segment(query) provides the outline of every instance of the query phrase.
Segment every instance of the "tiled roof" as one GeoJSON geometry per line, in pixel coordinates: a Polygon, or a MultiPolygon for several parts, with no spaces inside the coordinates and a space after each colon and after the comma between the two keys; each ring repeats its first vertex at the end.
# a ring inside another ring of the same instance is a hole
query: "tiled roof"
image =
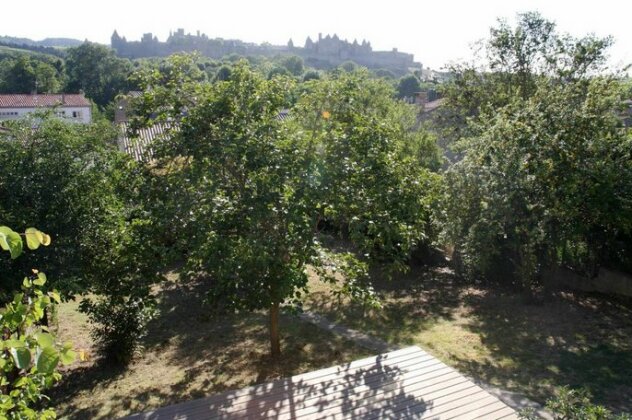
{"type": "Polygon", "coordinates": [[[2,94],[0,97],[0,108],[26,108],[49,107],[59,106],[62,107],[91,107],[90,103],[83,94],[6,94],[2,94]]]}
{"type": "Polygon", "coordinates": [[[170,127],[168,123],[157,123],[149,127],[139,129],[132,137],[129,125],[126,121],[119,124],[119,136],[118,140],[119,148],[133,157],[137,161],[149,161],[153,158],[152,142],[157,139],[164,139],[168,135],[170,127]]]}

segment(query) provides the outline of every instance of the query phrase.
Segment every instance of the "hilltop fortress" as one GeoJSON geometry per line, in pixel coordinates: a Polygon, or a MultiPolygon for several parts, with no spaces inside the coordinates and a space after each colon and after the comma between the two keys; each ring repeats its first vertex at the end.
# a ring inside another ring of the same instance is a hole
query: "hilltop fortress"
{"type": "Polygon", "coordinates": [[[179,29],[175,32],[170,34],[166,42],[160,42],[157,37],[150,33],[144,34],[140,41],[128,41],[115,31],[111,38],[111,45],[120,57],[135,58],[159,56],[167,56],[177,52],[191,52],[196,51],[205,56],[218,59],[231,54],[236,54],[244,56],[257,56],[294,55],[301,56],[307,65],[317,68],[325,69],[335,67],[346,61],[351,61],[369,68],[390,70],[398,74],[402,74],[414,69],[421,69],[421,63],[415,62],[412,54],[400,52],[395,48],[390,51],[373,51],[370,42],[363,40],[360,44],[355,40],[351,43],[346,40],[342,40],[336,35],[323,37],[321,33],[315,42],[309,36],[303,47],[295,47],[291,39],[286,46],[277,46],[266,43],[261,44],[249,43],[238,40],[225,40],[221,38],[212,39],[198,31],[196,35],[185,34],[183,29],[179,29]]]}

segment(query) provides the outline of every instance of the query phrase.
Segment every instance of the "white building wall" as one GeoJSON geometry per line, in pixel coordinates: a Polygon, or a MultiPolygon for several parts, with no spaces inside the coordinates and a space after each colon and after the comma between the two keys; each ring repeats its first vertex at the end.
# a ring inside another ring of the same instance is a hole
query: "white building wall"
{"type": "MultiPolygon", "coordinates": [[[[56,111],[57,115],[69,121],[87,124],[91,122],[91,107],[58,107],[56,111]]],[[[22,107],[18,108],[0,108],[0,121],[5,120],[13,120],[22,118],[31,113],[44,110],[41,108],[27,108],[22,107]]]]}

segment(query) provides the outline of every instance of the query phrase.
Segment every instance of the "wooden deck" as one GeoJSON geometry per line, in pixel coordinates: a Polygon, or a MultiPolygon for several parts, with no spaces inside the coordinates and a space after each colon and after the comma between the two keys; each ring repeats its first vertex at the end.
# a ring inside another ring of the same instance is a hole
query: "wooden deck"
{"type": "Polygon", "coordinates": [[[316,371],[247,388],[228,392],[131,416],[128,420],[150,419],[154,420],[175,419],[409,419],[518,419],[515,411],[457,372],[417,347],[403,349],[356,361],[343,365],[316,371]]]}

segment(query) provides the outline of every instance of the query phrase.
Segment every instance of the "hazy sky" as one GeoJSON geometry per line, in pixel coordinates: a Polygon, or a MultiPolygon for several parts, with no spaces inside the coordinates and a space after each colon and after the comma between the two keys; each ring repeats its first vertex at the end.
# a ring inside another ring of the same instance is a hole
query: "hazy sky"
{"type": "Polygon", "coordinates": [[[557,22],[559,30],[578,36],[591,32],[601,36],[614,35],[616,42],[611,51],[612,64],[632,63],[632,2],[623,0],[514,0],[416,0],[365,1],[347,0],[249,0],[196,1],[190,0],[134,0],[78,1],[23,0],[19,1],[2,1],[0,35],[27,37],[38,40],[47,37],[70,37],[108,44],[114,28],[129,40],[138,40],[144,32],[152,32],[163,42],[171,29],[184,28],[186,32],[195,33],[198,29],[211,37],[236,38],[251,42],[269,42],[273,44],[285,44],[291,37],[297,46],[302,46],[307,36],[317,39],[318,33],[337,33],[341,38],[370,40],[376,50],[389,50],[396,46],[400,51],[412,53],[424,66],[439,69],[446,63],[468,57],[471,43],[486,36],[497,17],[514,18],[517,12],[538,10],[547,18],[557,22]]]}

